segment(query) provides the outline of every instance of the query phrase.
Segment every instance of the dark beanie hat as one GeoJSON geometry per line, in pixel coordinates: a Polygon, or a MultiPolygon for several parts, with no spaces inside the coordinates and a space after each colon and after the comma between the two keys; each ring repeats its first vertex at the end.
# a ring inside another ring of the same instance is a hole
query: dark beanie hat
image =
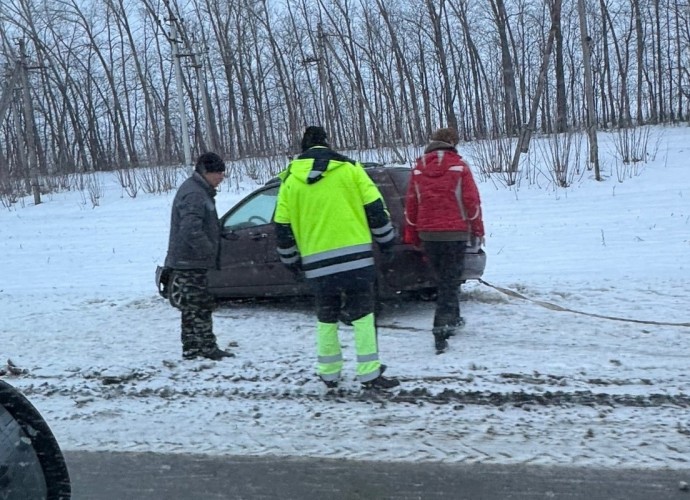
{"type": "Polygon", "coordinates": [[[444,142],[453,146],[455,146],[458,144],[459,140],[458,132],[453,128],[447,127],[449,128],[441,128],[434,131],[431,136],[431,141],[437,141],[444,142]]]}
{"type": "Polygon", "coordinates": [[[301,147],[303,152],[315,146],[323,146],[328,147],[327,136],[326,132],[324,128],[319,126],[308,126],[305,131],[301,143],[301,147]]]}
{"type": "Polygon", "coordinates": [[[225,172],[226,168],[225,164],[223,160],[218,154],[211,152],[207,152],[199,156],[196,163],[195,170],[200,173],[215,172],[225,172]]]}

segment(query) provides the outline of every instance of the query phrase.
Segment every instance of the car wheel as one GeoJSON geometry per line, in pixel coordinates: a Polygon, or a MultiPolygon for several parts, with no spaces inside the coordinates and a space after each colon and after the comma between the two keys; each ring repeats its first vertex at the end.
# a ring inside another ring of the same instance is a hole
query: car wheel
{"type": "Polygon", "coordinates": [[[41,498],[63,500],[71,499],[71,484],[68,470],[61,450],[49,426],[38,411],[23,394],[9,384],[0,380],[0,455],[0,498],[41,498]]]}
{"type": "Polygon", "coordinates": [[[170,304],[174,307],[178,309],[181,307],[182,299],[182,293],[181,286],[178,279],[178,275],[174,272],[172,272],[169,280],[168,287],[168,299],[170,304]]]}

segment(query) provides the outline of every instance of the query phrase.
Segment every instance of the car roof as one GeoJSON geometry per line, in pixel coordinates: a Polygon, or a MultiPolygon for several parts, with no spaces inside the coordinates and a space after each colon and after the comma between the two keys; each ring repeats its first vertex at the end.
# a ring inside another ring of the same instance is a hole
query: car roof
{"type": "MultiPolygon", "coordinates": [[[[385,171],[397,170],[398,171],[408,171],[411,169],[407,166],[402,166],[398,165],[392,166],[387,166],[381,163],[375,162],[363,162],[362,164],[365,169],[370,176],[374,178],[379,174],[385,171]]],[[[280,183],[281,179],[278,177],[273,177],[267,181],[264,185],[266,187],[275,185],[280,183]]]]}

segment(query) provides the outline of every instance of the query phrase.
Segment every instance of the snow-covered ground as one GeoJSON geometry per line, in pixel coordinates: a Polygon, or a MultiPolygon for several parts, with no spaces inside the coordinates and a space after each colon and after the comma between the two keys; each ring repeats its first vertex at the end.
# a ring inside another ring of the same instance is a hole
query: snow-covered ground
{"type": "MultiPolygon", "coordinates": [[[[687,469],[690,465],[690,167],[690,127],[654,129],[660,145],[656,157],[637,174],[620,183],[613,174],[605,182],[595,182],[587,175],[568,189],[540,189],[523,181],[518,189],[496,188],[493,182],[480,182],[487,233],[488,264],[484,278],[488,283],[516,291],[534,301],[519,299],[477,282],[465,285],[461,308],[467,324],[444,355],[435,356],[430,328],[434,304],[421,302],[388,303],[378,319],[381,354],[390,375],[401,377],[402,390],[389,396],[361,392],[355,380],[352,330],[342,327],[348,374],[343,392],[329,396],[314,375],[314,319],[309,303],[263,302],[226,305],[215,314],[215,328],[221,347],[236,343],[237,358],[216,362],[180,360],[179,313],[158,296],[153,283],[154,268],[164,258],[172,193],[158,196],[141,194],[133,199],[122,193],[112,174],[106,174],[100,206],[94,208],[82,192],[66,192],[49,196],[37,207],[30,200],[0,213],[0,370],[2,378],[22,390],[45,417],[65,450],[189,452],[228,455],[288,455],[379,460],[505,463],[687,469]],[[550,309],[539,301],[588,313],[643,321],[617,321],[550,309]]],[[[217,200],[221,214],[253,187],[247,182],[240,191],[223,189],[217,200]]],[[[607,176],[615,167],[602,155],[607,176]]]]}

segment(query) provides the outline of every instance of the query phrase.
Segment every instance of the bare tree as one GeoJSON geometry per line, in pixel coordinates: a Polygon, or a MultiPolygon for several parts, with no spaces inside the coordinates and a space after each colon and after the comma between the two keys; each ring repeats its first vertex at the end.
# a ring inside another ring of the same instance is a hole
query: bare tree
{"type": "Polygon", "coordinates": [[[564,53],[564,45],[562,27],[561,10],[559,9],[554,20],[555,34],[555,62],[556,84],[556,115],[555,132],[560,133],[565,132],[568,126],[567,105],[565,82],[564,53]]]}
{"type": "Polygon", "coordinates": [[[452,92],[454,85],[450,77],[446,44],[443,36],[442,25],[443,27],[442,19],[446,11],[446,0],[435,1],[433,0],[425,0],[425,3],[429,17],[429,21],[431,25],[433,40],[438,59],[438,63],[441,77],[441,84],[443,99],[443,105],[444,115],[442,119],[449,127],[458,128],[458,122],[456,114],[452,92]]]}
{"type": "Polygon", "coordinates": [[[506,132],[510,135],[515,135],[520,129],[522,120],[520,114],[517,97],[517,93],[515,81],[515,73],[508,38],[508,18],[503,0],[489,0],[492,8],[500,42],[503,82],[505,94],[503,102],[504,106],[504,118],[506,126],[506,132]]]}
{"type": "Polygon", "coordinates": [[[584,73],[585,78],[584,85],[587,107],[587,130],[589,141],[589,165],[594,168],[596,181],[601,181],[599,162],[597,134],[596,117],[594,102],[594,87],[592,79],[591,62],[590,55],[591,49],[590,45],[591,41],[586,17],[585,4],[584,0],[578,0],[578,9],[580,25],[584,73]]]}
{"type": "Polygon", "coordinates": [[[537,110],[546,81],[546,75],[557,29],[557,21],[560,16],[561,0],[553,0],[551,6],[551,25],[546,43],[544,49],[538,84],[532,102],[529,121],[522,131],[514,154],[510,172],[517,173],[520,155],[528,151],[532,133],[536,125],[537,110]]]}
{"type": "MultiPolygon", "coordinates": [[[[325,124],[337,144],[357,149],[422,144],[433,128],[443,124],[457,127],[465,140],[521,133],[522,149],[528,147],[530,135],[538,129],[545,133],[595,125],[625,127],[648,122],[672,122],[690,117],[690,17],[685,0],[601,0],[585,5],[589,48],[582,48],[576,2],[545,2],[492,0],[488,2],[387,0],[286,0],[278,4],[264,0],[54,0],[4,0],[0,5],[0,63],[16,63],[15,38],[25,38],[29,63],[39,68],[28,75],[34,122],[27,127],[25,114],[4,97],[5,116],[0,115],[0,181],[13,176],[21,180],[29,160],[25,134],[33,136],[38,174],[83,172],[146,164],[179,163],[187,136],[194,150],[213,148],[232,158],[292,152],[305,124],[325,124]],[[182,109],[176,107],[172,48],[166,34],[170,17],[180,19],[182,109]],[[184,135],[179,117],[189,121],[190,131],[184,135]],[[583,76],[588,55],[592,74],[583,76]],[[554,58],[546,57],[551,42],[554,58]]],[[[402,162],[406,154],[391,153],[402,162]]]]}

